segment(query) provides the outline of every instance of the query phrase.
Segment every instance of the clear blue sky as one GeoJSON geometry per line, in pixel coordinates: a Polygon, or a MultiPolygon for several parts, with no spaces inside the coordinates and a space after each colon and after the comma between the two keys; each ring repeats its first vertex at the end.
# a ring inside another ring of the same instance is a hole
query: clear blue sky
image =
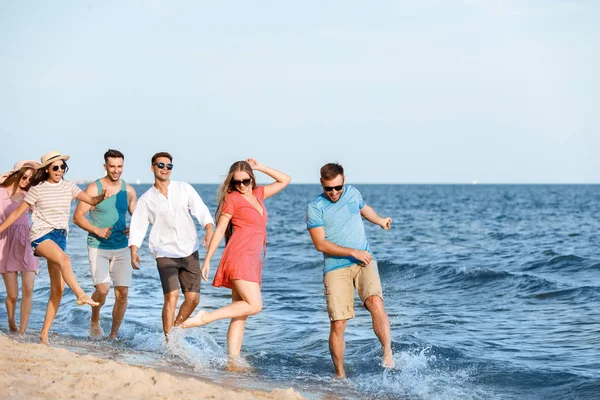
{"type": "Polygon", "coordinates": [[[54,148],[71,155],[69,179],[93,179],[102,174],[102,155],[109,147],[126,153],[125,179],[150,181],[149,160],[154,151],[170,151],[174,156],[174,179],[202,183],[219,182],[233,161],[250,157],[291,174],[295,183],[317,183],[319,166],[330,161],[341,161],[351,182],[421,183],[456,183],[476,181],[490,183],[600,183],[600,3],[596,1],[536,0],[438,0],[374,2],[332,1],[90,1],[47,1],[3,0],[0,4],[0,171],[8,170],[20,158],[37,158],[54,148]]]}

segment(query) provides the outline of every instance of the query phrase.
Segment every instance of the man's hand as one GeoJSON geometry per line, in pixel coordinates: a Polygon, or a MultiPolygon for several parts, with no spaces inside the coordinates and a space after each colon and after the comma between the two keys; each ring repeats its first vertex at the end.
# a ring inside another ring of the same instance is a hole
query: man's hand
{"type": "Polygon", "coordinates": [[[209,244],[211,239],[213,235],[213,231],[211,230],[207,230],[202,242],[202,246],[205,247],[209,244]]]}
{"type": "Polygon", "coordinates": [[[360,250],[354,250],[351,256],[356,259],[360,261],[361,264],[368,265],[372,260],[372,256],[368,251],[360,250]]]}
{"type": "Polygon", "coordinates": [[[111,226],[112,227],[104,228],[96,228],[94,233],[99,237],[104,239],[108,239],[111,235],[111,231],[113,227],[111,226]]]}
{"type": "Polygon", "coordinates": [[[132,250],[131,253],[131,265],[133,269],[138,270],[140,269],[141,264],[141,260],[137,252],[132,250]]]}
{"type": "Polygon", "coordinates": [[[392,218],[388,217],[384,217],[386,218],[383,218],[381,224],[380,223],[381,228],[385,230],[389,230],[391,227],[392,222],[392,218]]]}

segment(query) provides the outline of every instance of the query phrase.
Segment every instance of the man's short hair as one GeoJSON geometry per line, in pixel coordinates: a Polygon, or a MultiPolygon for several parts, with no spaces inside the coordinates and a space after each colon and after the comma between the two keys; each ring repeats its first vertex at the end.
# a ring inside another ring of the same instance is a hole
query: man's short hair
{"type": "Polygon", "coordinates": [[[154,164],[158,158],[163,157],[169,158],[170,162],[172,162],[173,158],[170,153],[166,152],[159,152],[155,154],[154,154],[151,160],[151,164],[154,164]]]}
{"type": "Polygon", "coordinates": [[[333,179],[340,175],[344,176],[344,170],[342,166],[338,163],[328,163],[323,166],[320,171],[321,179],[324,180],[328,181],[333,179]]]}
{"type": "Polygon", "coordinates": [[[123,158],[124,160],[124,155],[120,151],[113,149],[109,149],[104,155],[105,164],[108,160],[108,158],[123,158]]]}

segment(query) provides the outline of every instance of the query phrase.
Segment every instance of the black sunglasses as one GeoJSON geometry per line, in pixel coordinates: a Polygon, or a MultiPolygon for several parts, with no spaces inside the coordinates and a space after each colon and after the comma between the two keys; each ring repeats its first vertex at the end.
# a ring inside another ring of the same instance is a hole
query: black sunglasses
{"type": "Polygon", "coordinates": [[[59,165],[55,165],[52,167],[52,171],[56,172],[57,171],[60,169],[64,171],[68,169],[68,167],[66,163],[61,164],[63,165],[57,166],[59,165]]]}
{"type": "Polygon", "coordinates": [[[159,169],[164,169],[165,167],[169,170],[172,170],[173,168],[173,164],[169,163],[167,164],[160,162],[156,163],[154,163],[153,166],[158,166],[159,169]]]}
{"type": "Polygon", "coordinates": [[[241,180],[232,180],[233,185],[236,186],[242,185],[244,186],[248,186],[252,183],[252,179],[248,178],[247,179],[241,180]]]}
{"type": "Polygon", "coordinates": [[[323,186],[324,191],[326,192],[330,192],[334,190],[338,191],[338,192],[342,190],[344,186],[343,183],[342,185],[334,186],[323,186]]]}

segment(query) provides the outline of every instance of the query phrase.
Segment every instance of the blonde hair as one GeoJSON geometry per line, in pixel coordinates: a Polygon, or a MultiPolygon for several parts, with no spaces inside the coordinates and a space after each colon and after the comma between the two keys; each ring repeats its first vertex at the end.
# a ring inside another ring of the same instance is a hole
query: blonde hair
{"type": "MultiPolygon", "coordinates": [[[[256,180],[252,168],[248,162],[244,161],[237,161],[231,165],[227,176],[224,181],[220,186],[217,193],[217,209],[215,215],[215,219],[217,222],[222,212],[223,204],[228,194],[233,191],[237,190],[233,183],[233,176],[235,172],[247,172],[252,181],[252,189],[256,189],[256,180]]],[[[231,223],[229,223],[225,232],[225,242],[228,242],[233,232],[233,227],[231,223]]]]}

